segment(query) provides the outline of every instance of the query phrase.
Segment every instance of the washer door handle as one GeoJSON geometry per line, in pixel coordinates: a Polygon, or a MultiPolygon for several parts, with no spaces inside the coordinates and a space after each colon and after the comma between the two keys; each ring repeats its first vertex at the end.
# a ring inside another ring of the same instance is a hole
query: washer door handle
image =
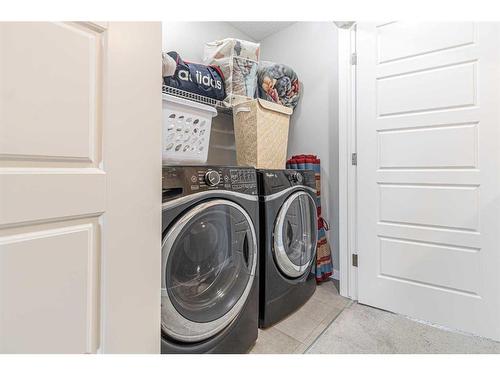
{"type": "Polygon", "coordinates": [[[246,232],[245,235],[243,243],[243,254],[246,266],[251,268],[251,264],[249,264],[249,245],[248,240],[246,232]]]}
{"type": "Polygon", "coordinates": [[[290,248],[292,244],[293,238],[293,229],[289,221],[287,221],[287,228],[286,233],[287,231],[287,236],[288,248],[290,248]]]}

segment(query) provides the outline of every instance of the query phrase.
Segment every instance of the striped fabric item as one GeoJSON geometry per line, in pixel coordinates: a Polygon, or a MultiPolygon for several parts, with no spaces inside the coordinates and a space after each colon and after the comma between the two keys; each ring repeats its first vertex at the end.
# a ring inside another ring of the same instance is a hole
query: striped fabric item
{"type": "Polygon", "coordinates": [[[302,170],[306,169],[315,171],[317,197],[316,197],[318,221],[318,241],[317,246],[316,273],[316,280],[318,283],[326,280],[333,274],[333,267],[332,263],[331,250],[326,238],[326,233],[329,229],[328,225],[321,215],[321,201],[320,197],[321,189],[320,166],[320,159],[313,155],[296,155],[289,159],[286,165],[287,169],[298,169],[302,170]]]}

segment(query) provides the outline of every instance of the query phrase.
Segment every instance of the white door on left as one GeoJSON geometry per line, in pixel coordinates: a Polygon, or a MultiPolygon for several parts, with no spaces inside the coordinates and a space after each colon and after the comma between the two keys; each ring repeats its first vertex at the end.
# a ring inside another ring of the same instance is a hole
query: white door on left
{"type": "Polygon", "coordinates": [[[99,345],[99,312],[100,217],[105,211],[105,192],[106,176],[101,163],[101,138],[102,52],[104,28],[88,24],[44,23],[0,23],[0,352],[38,353],[42,352],[69,353],[96,352],[99,345]]]}

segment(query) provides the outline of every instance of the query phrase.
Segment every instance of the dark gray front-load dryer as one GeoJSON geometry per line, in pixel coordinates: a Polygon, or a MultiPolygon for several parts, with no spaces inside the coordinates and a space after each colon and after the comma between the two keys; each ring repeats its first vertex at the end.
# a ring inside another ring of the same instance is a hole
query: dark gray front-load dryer
{"type": "Polygon", "coordinates": [[[245,353],[251,348],[257,337],[258,319],[258,201],[256,175],[255,169],[235,167],[180,166],[163,168],[162,260],[161,308],[162,324],[162,353],[245,353]]]}
{"type": "Polygon", "coordinates": [[[314,273],[316,265],[317,225],[317,216],[315,175],[313,171],[303,170],[258,170],[260,210],[260,231],[261,235],[260,250],[260,291],[259,326],[263,328],[271,326],[295,311],[307,301],[315,291],[316,286],[314,273]]]}

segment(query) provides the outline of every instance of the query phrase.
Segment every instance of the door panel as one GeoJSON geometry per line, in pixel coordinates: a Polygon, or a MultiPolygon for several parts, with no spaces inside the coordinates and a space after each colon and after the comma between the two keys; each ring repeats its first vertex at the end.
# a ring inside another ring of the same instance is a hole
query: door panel
{"type": "Polygon", "coordinates": [[[105,210],[104,194],[106,174],[102,170],[95,168],[25,168],[21,169],[3,168],[0,174],[1,193],[0,198],[0,225],[9,226],[28,222],[52,220],[58,220],[65,217],[74,217],[87,215],[97,216],[105,210]]]}
{"type": "Polygon", "coordinates": [[[410,23],[397,22],[388,24],[359,23],[357,39],[358,59],[357,74],[358,200],[359,302],[453,328],[500,340],[500,198],[500,52],[497,47],[500,40],[500,24],[442,23],[410,23]]]}
{"type": "Polygon", "coordinates": [[[102,49],[105,29],[73,23],[15,23],[0,23],[0,173],[0,311],[0,352],[30,352],[75,353],[96,352],[99,346],[99,300],[100,216],[105,212],[106,174],[102,168],[101,137],[102,49]]]}
{"type": "Polygon", "coordinates": [[[475,277],[480,270],[477,249],[463,247],[445,246],[432,243],[385,238],[380,235],[380,275],[429,284],[462,291],[466,293],[478,294],[479,280],[475,277]],[[448,265],[443,268],[443,264],[448,265]]]}
{"type": "Polygon", "coordinates": [[[427,127],[420,127],[413,129],[401,129],[382,131],[378,131],[379,145],[380,169],[389,168],[406,168],[410,167],[417,168],[477,168],[477,124],[469,124],[427,127]],[[420,151],[426,149],[425,153],[420,151]]]}
{"type": "Polygon", "coordinates": [[[430,53],[453,48],[474,43],[474,27],[473,23],[451,23],[427,22],[423,23],[409,22],[393,22],[383,25],[379,25],[376,30],[378,41],[377,45],[379,53],[378,59],[378,63],[383,63],[430,53]]]}
{"type": "Polygon", "coordinates": [[[442,185],[427,186],[407,184],[401,185],[392,185],[379,183],[380,195],[380,208],[379,219],[381,223],[390,222],[457,229],[474,230],[478,229],[479,213],[479,195],[477,186],[454,186],[442,185]]]}
{"type": "Polygon", "coordinates": [[[458,65],[428,70],[421,72],[412,72],[400,73],[396,76],[382,77],[377,78],[377,92],[378,114],[382,116],[440,110],[450,108],[456,108],[470,106],[475,104],[475,63],[467,63],[458,65]]]}
{"type": "Polygon", "coordinates": [[[65,226],[59,222],[57,228],[48,230],[24,232],[0,237],[0,308],[2,315],[0,322],[0,352],[45,353],[79,353],[96,351],[98,322],[97,317],[98,288],[97,281],[98,259],[98,225],[96,220],[85,224],[65,226]]]}
{"type": "Polygon", "coordinates": [[[55,23],[27,23],[2,23],[0,35],[0,49],[2,58],[0,64],[0,135],[0,154],[3,159],[30,159],[35,160],[80,161],[88,163],[98,162],[99,137],[100,73],[101,68],[100,49],[101,38],[99,34],[75,24],[55,23]]]}

